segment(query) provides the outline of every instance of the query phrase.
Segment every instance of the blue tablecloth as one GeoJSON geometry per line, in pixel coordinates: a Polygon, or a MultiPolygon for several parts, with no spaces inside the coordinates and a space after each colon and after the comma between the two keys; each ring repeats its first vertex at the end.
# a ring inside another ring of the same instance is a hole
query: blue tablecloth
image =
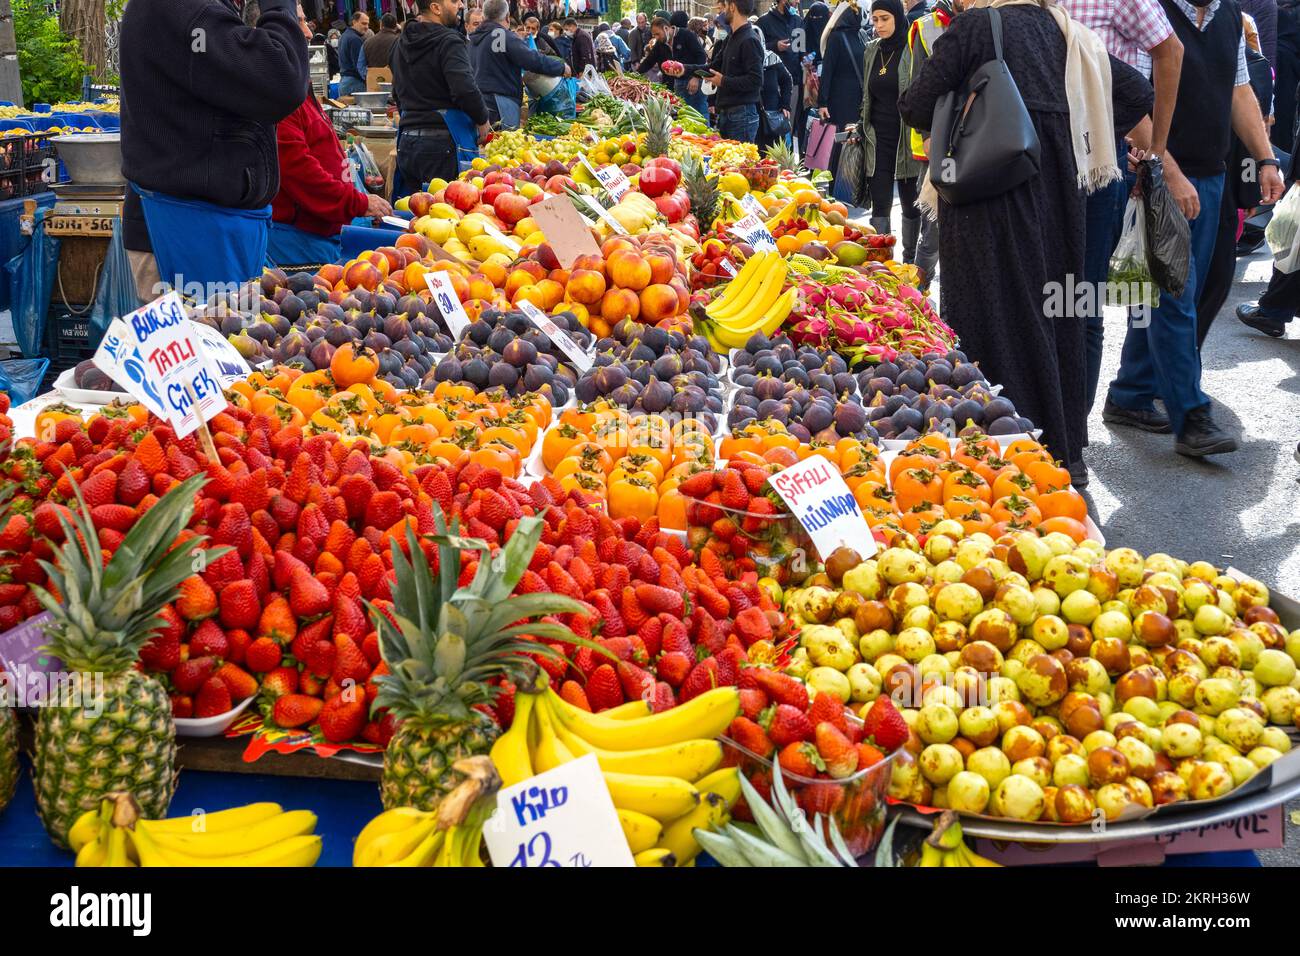
{"type": "Polygon", "coordinates": [[[34,200],[40,208],[54,206],[55,198],[54,192],[44,192],[33,196],[23,197],[0,201],[0,312],[8,312],[12,301],[11,290],[7,275],[3,269],[3,264],[24,251],[30,242],[30,237],[22,234],[20,230],[20,220],[25,202],[29,199],[34,200]]]}

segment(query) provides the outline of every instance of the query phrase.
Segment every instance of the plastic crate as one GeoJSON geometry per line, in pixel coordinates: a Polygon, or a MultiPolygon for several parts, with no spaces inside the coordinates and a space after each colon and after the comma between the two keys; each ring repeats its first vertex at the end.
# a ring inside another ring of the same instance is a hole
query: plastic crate
{"type": "Polygon", "coordinates": [[[48,317],[46,331],[48,354],[51,360],[51,368],[65,369],[93,356],[103,335],[93,327],[89,314],[79,315],[64,313],[53,313],[48,317]]]}
{"type": "Polygon", "coordinates": [[[58,160],[56,148],[50,141],[52,133],[33,133],[31,134],[0,137],[0,198],[16,198],[48,191],[51,184],[66,180],[66,171],[58,160]],[[53,170],[53,179],[46,179],[47,171],[53,170]]]}
{"type": "Polygon", "coordinates": [[[351,130],[358,126],[370,126],[373,122],[372,111],[365,109],[340,109],[328,111],[328,115],[336,133],[341,136],[347,135],[351,130]]]}

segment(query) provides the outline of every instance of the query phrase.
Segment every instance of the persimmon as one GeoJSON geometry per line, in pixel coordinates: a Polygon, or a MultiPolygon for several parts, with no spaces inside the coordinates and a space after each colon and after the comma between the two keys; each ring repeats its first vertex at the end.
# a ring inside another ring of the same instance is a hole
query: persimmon
{"type": "Polygon", "coordinates": [[[993,504],[991,514],[996,522],[1023,522],[1025,526],[1036,526],[1041,522],[1043,516],[1038,506],[1030,499],[1017,494],[1012,494],[997,499],[993,504]]]}
{"type": "Polygon", "coordinates": [[[889,465],[888,472],[891,485],[896,484],[899,476],[903,471],[913,468],[926,469],[937,469],[942,460],[933,455],[914,453],[904,453],[893,459],[889,465]]]}
{"type": "Polygon", "coordinates": [[[1030,462],[1023,470],[1026,476],[1030,478],[1041,493],[1056,489],[1069,488],[1071,484],[1070,474],[1067,468],[1050,461],[1030,462]]]}
{"type": "Polygon", "coordinates": [[[609,515],[614,518],[632,517],[644,522],[655,516],[658,503],[658,495],[653,477],[633,475],[621,480],[608,482],[609,515]]]}
{"type": "Polygon", "coordinates": [[[964,467],[950,472],[943,479],[943,496],[945,501],[958,496],[970,496],[978,499],[986,503],[992,503],[992,490],[986,480],[973,471],[964,467]]]}
{"type": "Polygon", "coordinates": [[[661,489],[656,512],[661,528],[675,530],[685,530],[687,526],[685,513],[686,509],[686,498],[675,486],[666,490],[661,489]]]}
{"type": "Polygon", "coordinates": [[[566,493],[577,489],[583,493],[604,500],[607,496],[607,490],[604,476],[578,471],[559,479],[561,487],[566,493]]]}
{"type": "Polygon", "coordinates": [[[330,363],[330,372],[339,388],[346,388],[352,385],[373,380],[378,371],[378,360],[376,354],[366,346],[355,346],[350,341],[336,349],[330,363]]]}
{"type": "Polygon", "coordinates": [[[906,511],[900,516],[901,529],[915,535],[925,534],[938,522],[948,517],[944,512],[934,507],[922,505],[914,509],[906,511]]]}
{"type": "Polygon", "coordinates": [[[579,471],[584,471],[590,474],[596,475],[604,479],[606,475],[599,461],[593,457],[587,456],[569,456],[558,463],[551,473],[553,477],[559,479],[579,471]]]}
{"type": "Polygon", "coordinates": [[[618,461],[618,466],[631,473],[641,471],[648,472],[654,476],[656,483],[663,481],[665,474],[665,465],[662,457],[654,453],[654,449],[648,449],[639,446],[629,449],[628,454],[618,461]]]}
{"type": "Polygon", "coordinates": [[[1062,516],[1057,516],[1044,519],[1038,526],[1037,530],[1040,535],[1045,535],[1054,532],[1061,532],[1069,536],[1077,543],[1081,542],[1087,538],[1088,534],[1086,525],[1082,522],[1070,517],[1062,516]]]}
{"type": "Polygon", "coordinates": [[[563,415],[561,423],[547,432],[543,437],[542,462],[546,469],[552,472],[562,459],[568,455],[575,445],[588,439],[585,433],[574,425],[563,421],[563,415]]]}
{"type": "Polygon", "coordinates": [[[797,453],[792,447],[778,446],[767,449],[763,454],[763,459],[767,462],[776,464],[783,468],[795,464],[799,459],[797,453]]]}
{"type": "Polygon", "coordinates": [[[727,459],[735,458],[739,452],[752,452],[761,453],[763,446],[760,438],[746,432],[728,434],[721,441],[718,451],[720,457],[727,459]]]}
{"type": "Polygon", "coordinates": [[[1032,480],[1018,470],[1018,469],[1005,471],[997,476],[992,484],[992,495],[995,501],[1008,496],[1017,495],[1027,498],[1031,501],[1035,501],[1039,496],[1037,487],[1032,480]]]}
{"type": "Polygon", "coordinates": [[[608,475],[613,470],[614,460],[606,448],[593,441],[588,440],[578,442],[569,448],[568,457],[581,457],[593,459],[599,466],[604,475],[608,475]]]}
{"type": "Polygon", "coordinates": [[[951,450],[948,437],[936,432],[932,432],[912,441],[905,449],[905,454],[931,454],[943,460],[951,458],[951,450]]]}
{"type": "Polygon", "coordinates": [[[1087,516],[1087,505],[1082,496],[1071,487],[1058,490],[1048,491],[1040,494],[1036,503],[1045,519],[1060,517],[1070,518],[1080,523],[1084,522],[1087,516]]]}
{"type": "Polygon", "coordinates": [[[943,509],[947,516],[959,520],[965,515],[973,511],[983,513],[990,513],[991,507],[987,502],[970,495],[956,495],[944,501],[943,509]]]}
{"type": "Polygon", "coordinates": [[[516,450],[513,455],[506,445],[498,443],[491,443],[469,453],[469,461],[500,472],[506,477],[515,478],[518,473],[518,464],[519,458],[516,450]]]}
{"type": "Polygon", "coordinates": [[[943,500],[943,481],[936,472],[923,467],[910,467],[901,471],[892,482],[898,508],[905,513],[920,503],[937,504],[943,500]]]}

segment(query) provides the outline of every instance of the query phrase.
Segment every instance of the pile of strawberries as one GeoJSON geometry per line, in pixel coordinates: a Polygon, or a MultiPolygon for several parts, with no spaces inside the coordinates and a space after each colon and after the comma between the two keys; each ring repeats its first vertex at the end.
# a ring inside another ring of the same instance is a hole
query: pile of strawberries
{"type": "Polygon", "coordinates": [[[745,668],[740,677],[741,714],[729,725],[728,736],[737,744],[761,758],[778,760],[783,772],[809,779],[844,779],[877,763],[908,740],[909,727],[888,697],[877,698],[861,721],[831,694],[821,694],[810,700],[805,683],[779,671],[760,668],[745,668]]]}

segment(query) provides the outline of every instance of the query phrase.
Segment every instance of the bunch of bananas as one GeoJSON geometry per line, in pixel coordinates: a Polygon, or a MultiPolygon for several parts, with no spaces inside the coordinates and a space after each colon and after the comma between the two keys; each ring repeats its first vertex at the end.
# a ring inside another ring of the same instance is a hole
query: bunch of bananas
{"type": "Polygon", "coordinates": [[[547,688],[539,693],[517,693],[512,727],[495,742],[490,755],[507,787],[590,753],[597,758],[637,866],[689,866],[700,850],[693,831],[723,826],[741,790],[737,768],[718,768],[724,754],[716,736],[724,732],[739,711],[739,695],[735,687],[720,687],[663,713],[652,714],[641,700],[596,715],[577,708],[547,688]]]}
{"type": "Polygon", "coordinates": [[[322,846],[321,836],[312,835],[318,818],[308,810],[286,811],[276,803],[257,803],[198,816],[153,820],[141,819],[139,806],[129,793],[108,794],[98,810],[89,810],[77,820],[68,834],[78,867],[312,867],[319,858],[322,846]]]}
{"type": "Polygon", "coordinates": [[[794,285],[782,292],[782,288],[789,273],[789,266],[778,252],[759,252],[749,258],[740,271],[705,309],[708,320],[703,323],[704,331],[713,347],[723,353],[732,348],[741,348],[756,331],[770,336],[784,322],[794,307],[798,291],[794,285]]]}
{"type": "Polygon", "coordinates": [[[965,845],[961,826],[957,814],[951,811],[944,811],[936,821],[932,832],[921,845],[920,857],[916,865],[920,867],[996,867],[1001,865],[975,853],[965,845]]]}
{"type": "Polygon", "coordinates": [[[502,782],[490,758],[479,756],[456,761],[452,767],[467,777],[442,802],[436,811],[425,812],[409,807],[397,807],[384,812],[369,822],[358,836],[354,848],[353,865],[357,867],[482,867],[481,847],[482,829],[495,807],[494,797],[502,782]]]}

